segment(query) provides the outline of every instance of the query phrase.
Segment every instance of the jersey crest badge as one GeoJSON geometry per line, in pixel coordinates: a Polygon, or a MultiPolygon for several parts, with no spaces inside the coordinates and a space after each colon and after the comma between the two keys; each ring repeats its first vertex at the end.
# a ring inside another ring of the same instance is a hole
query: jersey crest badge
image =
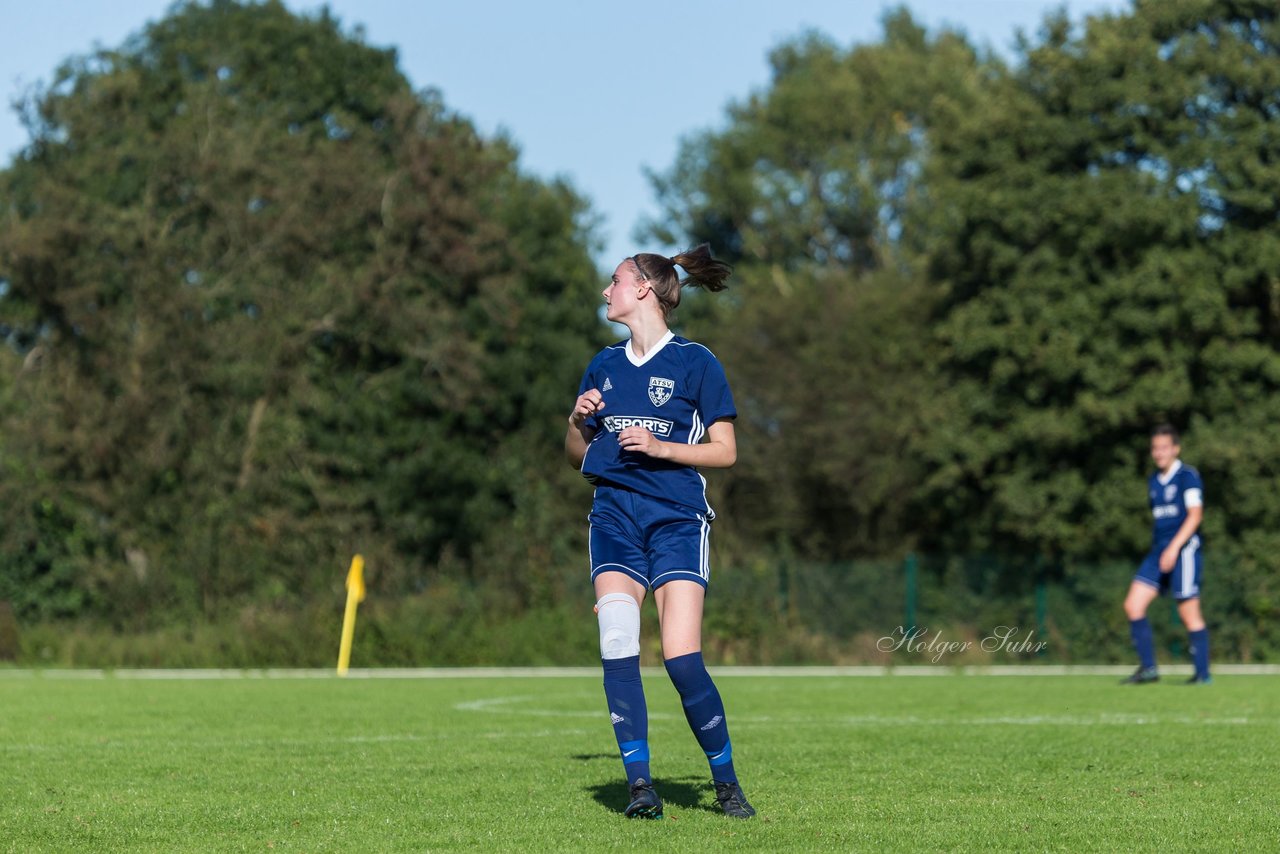
{"type": "Polygon", "coordinates": [[[1169,484],[1164,487],[1165,501],[1168,502],[1173,501],[1177,493],[1177,486],[1173,484],[1169,484]]]}
{"type": "Polygon", "coordinates": [[[655,406],[661,406],[667,402],[671,397],[674,389],[674,381],[670,379],[655,377],[650,377],[648,389],[648,394],[651,401],[655,406]]]}

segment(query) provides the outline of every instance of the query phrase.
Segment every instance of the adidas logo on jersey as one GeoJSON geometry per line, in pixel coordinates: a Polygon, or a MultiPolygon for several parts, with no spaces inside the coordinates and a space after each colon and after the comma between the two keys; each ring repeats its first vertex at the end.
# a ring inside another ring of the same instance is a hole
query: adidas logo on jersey
{"type": "Polygon", "coordinates": [[[611,723],[615,726],[620,723],[624,722],[625,718],[616,714],[617,713],[610,712],[611,723]]]}
{"type": "Polygon", "coordinates": [[[722,716],[716,715],[706,724],[699,728],[702,731],[708,731],[713,729],[721,723],[723,719],[722,716]]]}
{"type": "Polygon", "coordinates": [[[606,378],[606,379],[602,387],[602,392],[611,390],[613,387],[610,378],[606,378]]]}

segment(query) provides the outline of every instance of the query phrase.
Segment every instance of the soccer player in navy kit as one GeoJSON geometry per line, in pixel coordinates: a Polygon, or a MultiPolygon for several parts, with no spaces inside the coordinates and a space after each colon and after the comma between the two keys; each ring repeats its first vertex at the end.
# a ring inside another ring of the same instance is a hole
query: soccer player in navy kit
{"type": "Polygon", "coordinates": [[[719,804],[727,815],[746,819],[756,814],[737,783],[724,705],[701,657],[701,621],[709,574],[708,529],[714,517],[698,467],[727,468],[736,462],[735,405],[722,367],[709,349],[671,333],[667,316],[679,303],[682,285],[721,291],[731,270],[704,246],[671,257],[642,252],[619,263],[603,293],[609,320],[628,326],[630,339],[602,349],[584,372],[565,439],[567,457],[595,487],[590,523],[590,567],[595,592],[606,700],[630,788],[627,817],[661,818],[663,807],[650,776],[647,709],[639,669],[640,604],[652,589],[659,617],[664,664],[681,700],[691,730],[707,756],[719,804]],[[689,275],[681,282],[677,265],[689,275]]]}
{"type": "Polygon", "coordinates": [[[1159,681],[1151,628],[1146,616],[1148,605],[1167,590],[1175,599],[1181,620],[1188,630],[1195,671],[1188,684],[1210,683],[1208,631],[1200,609],[1200,589],[1202,565],[1201,540],[1198,531],[1203,515],[1203,487],[1199,473],[1179,460],[1180,448],[1178,432],[1168,424],[1155,427],[1151,436],[1151,456],[1157,467],[1148,484],[1150,504],[1153,516],[1153,547],[1142,563],[1130,586],[1124,605],[1140,666],[1124,683],[1143,684],[1159,681]]]}

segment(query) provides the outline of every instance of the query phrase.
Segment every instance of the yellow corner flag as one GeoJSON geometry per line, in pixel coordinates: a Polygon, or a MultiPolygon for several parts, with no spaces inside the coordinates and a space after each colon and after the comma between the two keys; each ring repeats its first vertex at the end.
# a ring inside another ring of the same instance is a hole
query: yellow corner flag
{"type": "Polygon", "coordinates": [[[362,556],[357,554],[353,558],[346,580],[347,598],[341,638],[337,674],[344,677],[348,672],[357,606],[365,597],[366,590],[363,577],[364,560],[362,556]]]}

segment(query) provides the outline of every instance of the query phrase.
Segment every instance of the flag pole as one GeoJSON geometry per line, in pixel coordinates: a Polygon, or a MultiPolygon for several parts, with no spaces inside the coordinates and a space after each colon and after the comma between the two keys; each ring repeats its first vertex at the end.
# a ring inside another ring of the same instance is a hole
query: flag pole
{"type": "Polygon", "coordinates": [[[353,558],[346,580],[347,595],[337,668],[337,675],[346,677],[349,667],[357,606],[365,597],[365,587],[363,577],[363,557],[357,554],[353,558]]]}

